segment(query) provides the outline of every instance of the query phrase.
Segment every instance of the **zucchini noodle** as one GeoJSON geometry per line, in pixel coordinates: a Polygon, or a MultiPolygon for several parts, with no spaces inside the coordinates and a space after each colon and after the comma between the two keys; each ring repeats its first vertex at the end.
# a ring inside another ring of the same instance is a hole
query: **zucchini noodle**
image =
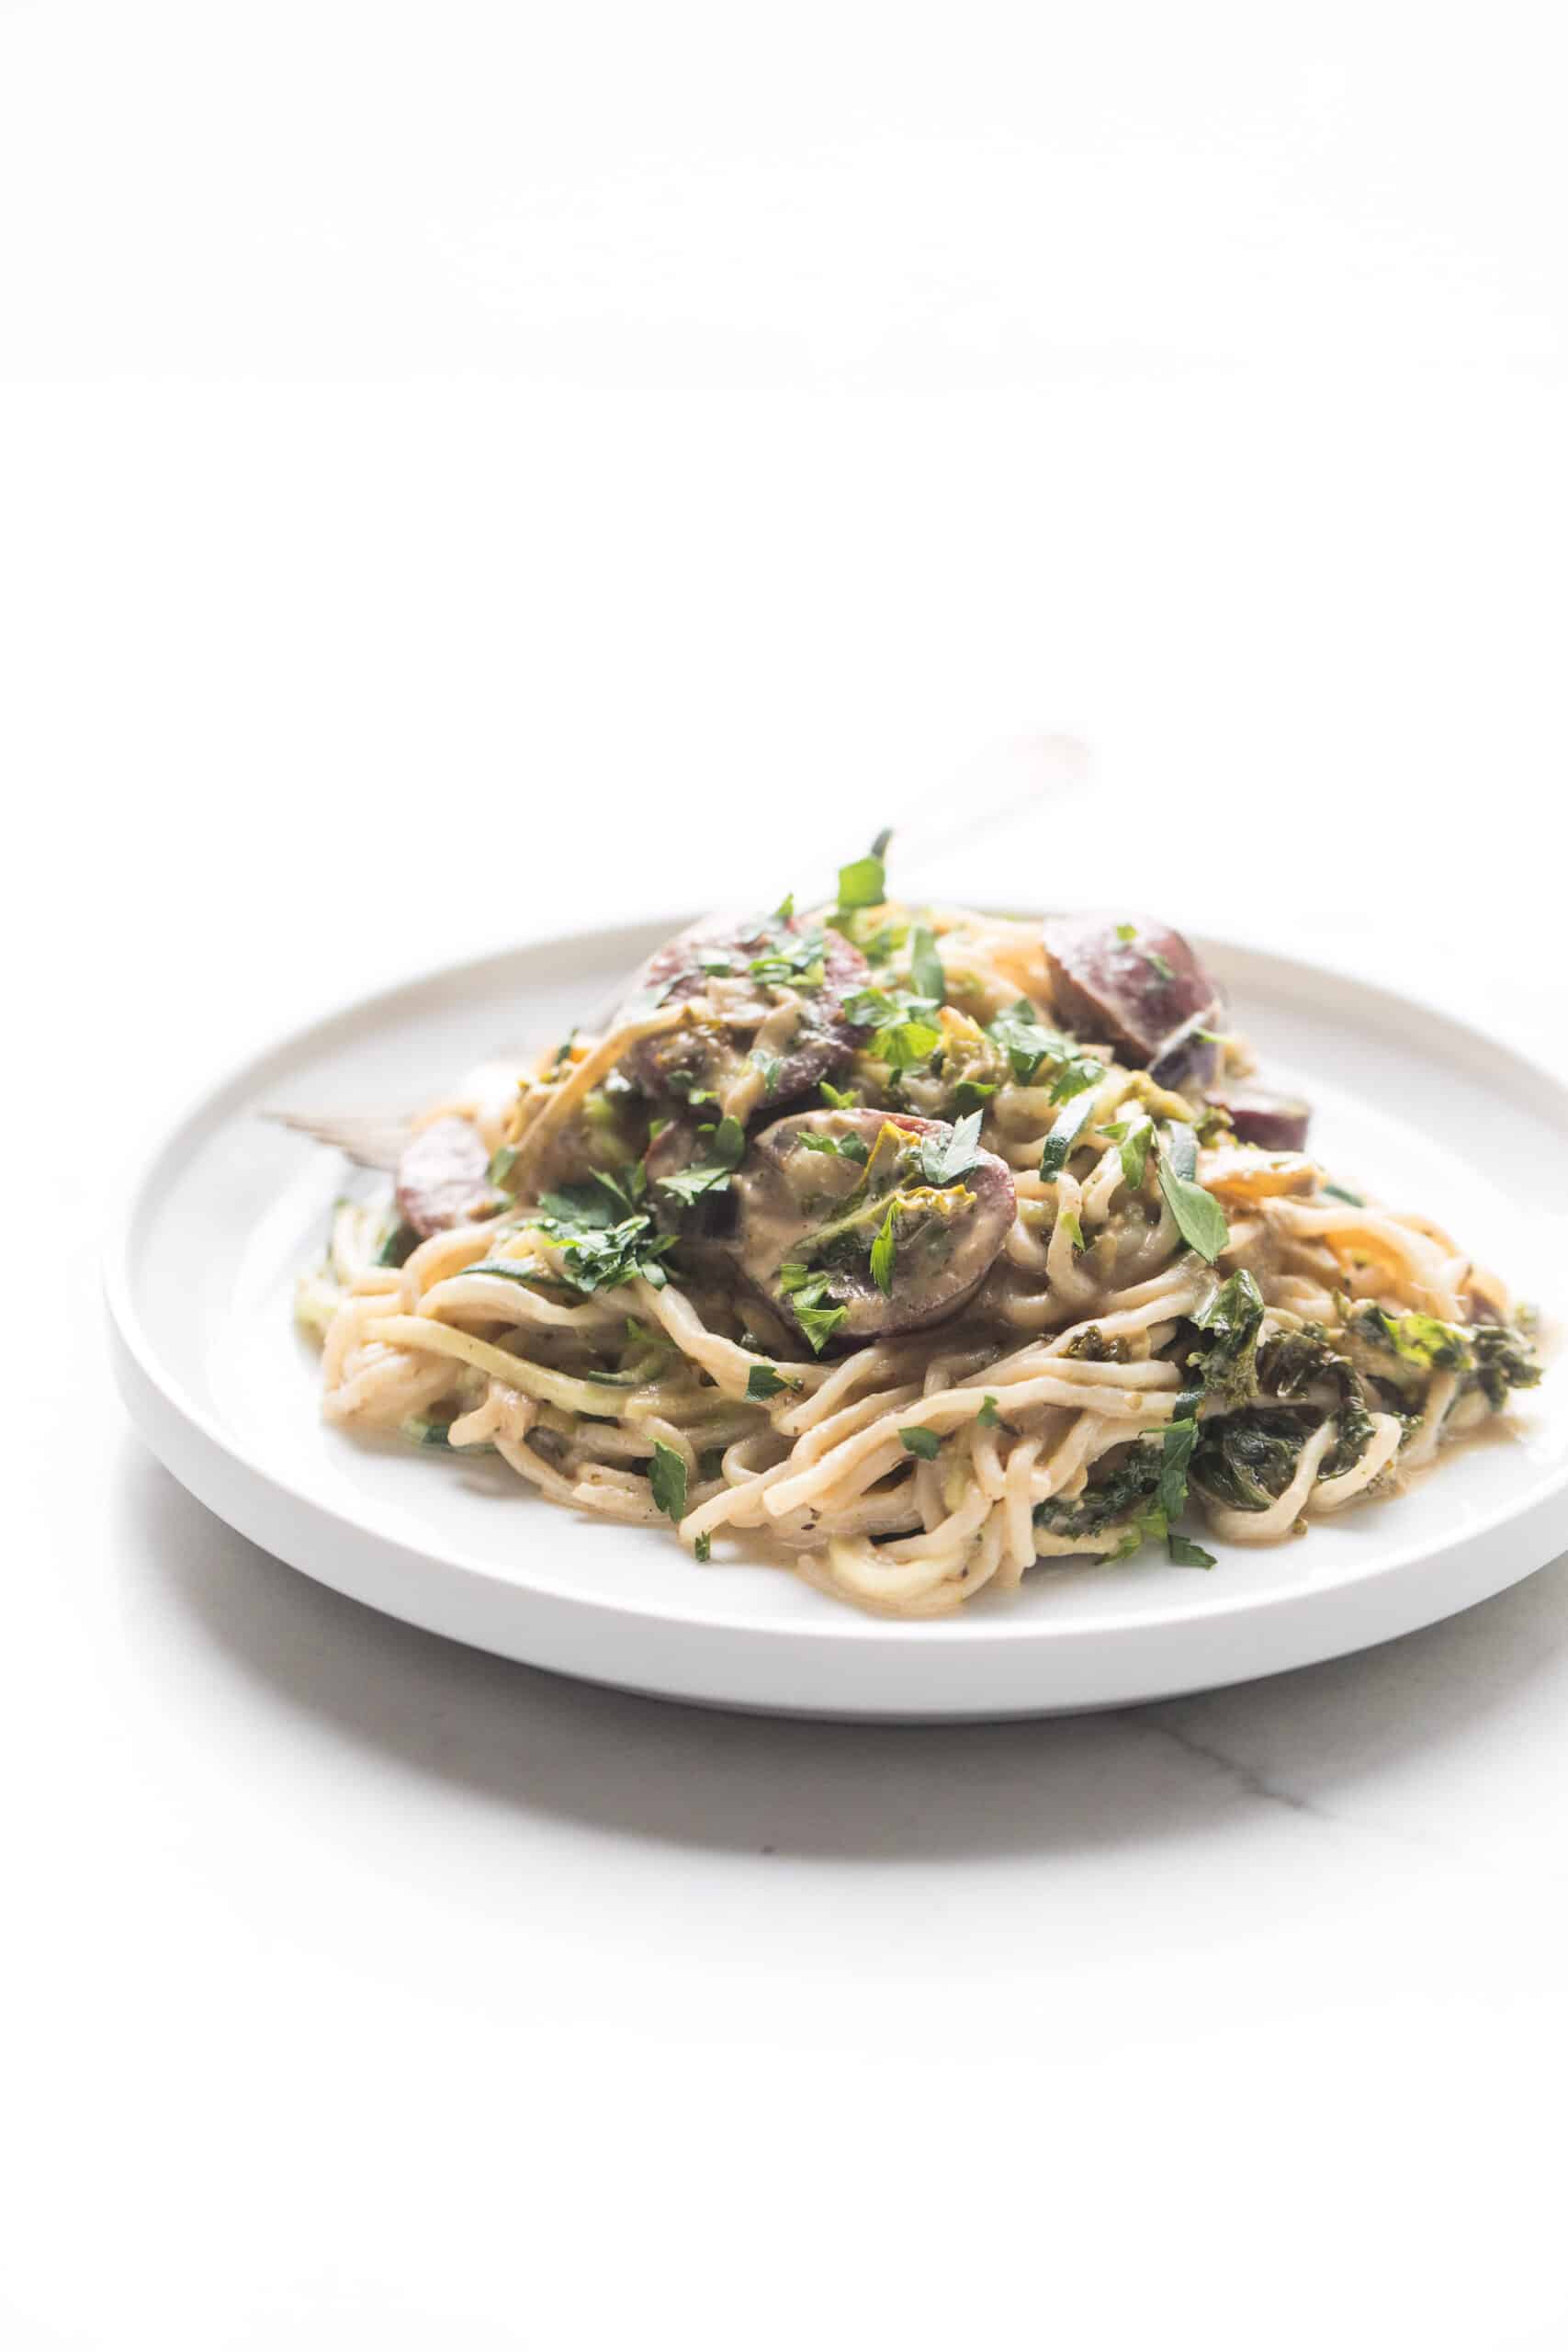
{"type": "MultiPolygon", "coordinates": [[[[903,907],[886,898],[879,852],[845,870],[836,908],[694,933],[654,959],[614,1021],[514,1071],[490,1065],[416,1124],[394,1196],[339,1204],[324,1262],[301,1279],[296,1312],[321,1349],[325,1414],[348,1430],[396,1431],[445,1454],[491,1453],[558,1506],[671,1532],[703,1562],[716,1537],[758,1544],[821,1592],[875,1612],[919,1619],[1014,1589],[1038,1561],[1128,1556],[1151,1541],[1185,1565],[1213,1564],[1176,1523],[1190,1506],[1227,1543],[1276,1542],[1399,1486],[1539,1375],[1529,1321],[1438,1226],[1345,1191],[1303,1150],[1248,1140],[1224,1088],[1252,1067],[1228,1020],[1186,1073],[1086,1016],[1037,922],[903,907]],[[467,1148],[486,1171],[457,1216],[422,1191],[418,1167],[467,1148]]],[[[1132,922],[1115,924],[1111,956],[1134,953],[1132,922]]],[[[1143,958],[1175,986],[1168,948],[1143,958]]]]}

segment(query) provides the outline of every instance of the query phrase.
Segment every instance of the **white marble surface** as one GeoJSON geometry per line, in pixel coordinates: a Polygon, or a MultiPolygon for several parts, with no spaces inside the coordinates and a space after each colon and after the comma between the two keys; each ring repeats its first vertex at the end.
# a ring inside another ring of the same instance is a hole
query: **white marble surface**
{"type": "Polygon", "coordinates": [[[492,2346],[1086,2344],[1491,2351],[1568,2341],[1560,2233],[1568,1797],[1568,1562],[1457,1621],[1358,1660],[1126,1716],[950,1732],[829,1729],[699,1715],[575,1688],[443,1645],[315,1589],[208,1518],[130,1439],[102,1365],[93,1253],[133,1137],[220,1062],[340,996],[513,934],[785,884],[992,738],[1045,726],[1092,744],[1097,779],[947,878],[996,896],[1115,895],[1393,976],[1560,1057],[1565,333],[1558,28],[1547,10],[1493,13],[1472,40],[1393,4],[1320,12],[979,10],[956,24],[852,6],[763,28],[748,12],[62,6],[0,8],[0,753],[6,776],[7,1252],[6,1847],[4,2342],[20,2352],[490,2352],[492,2346]]]}

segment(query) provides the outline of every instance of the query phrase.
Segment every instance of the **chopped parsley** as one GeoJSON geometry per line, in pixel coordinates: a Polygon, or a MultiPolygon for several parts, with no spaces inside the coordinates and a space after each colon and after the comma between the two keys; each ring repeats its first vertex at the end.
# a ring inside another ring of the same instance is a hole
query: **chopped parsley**
{"type": "Polygon", "coordinates": [[[874,846],[871,854],[840,868],[839,876],[839,910],[845,912],[883,903],[886,897],[886,882],[883,851],[891,834],[886,832],[878,835],[878,846],[874,846]]]}
{"type": "Polygon", "coordinates": [[[714,1127],[699,1131],[711,1137],[707,1158],[672,1175],[657,1179],[660,1189],[690,1206],[698,1197],[728,1189],[731,1170],[739,1164],[745,1148],[744,1130],[734,1117],[725,1117],[714,1127]]]}
{"type": "Polygon", "coordinates": [[[705,1566],[711,1560],[711,1534],[705,1531],[695,1538],[694,1548],[694,1555],[696,1562],[705,1566]]]}
{"type": "Polygon", "coordinates": [[[1148,1151],[1154,1134],[1153,1122],[1145,1120],[1136,1125],[1123,1130],[1119,1139],[1119,1153],[1124,1180],[1132,1192],[1141,1191],[1145,1182],[1148,1151]]]}
{"type": "Polygon", "coordinates": [[[649,1478],[654,1502],[662,1512],[677,1522],[685,1515],[687,1492],[687,1466],[682,1455],[660,1442],[656,1442],[649,1471],[649,1478]]]}
{"type": "Polygon", "coordinates": [[[1058,1103],[1067,1102],[1099,1082],[1105,1075],[1105,1065],[1089,1056],[1070,1060],[1057,1074],[1051,1088],[1051,1101],[1058,1103]]]}
{"type": "Polygon", "coordinates": [[[669,1279],[660,1261],[674,1245],[674,1238],[657,1235],[649,1216],[638,1210],[618,1218],[615,1216],[617,1192],[624,1200],[627,1194],[611,1180],[601,1176],[595,1183],[575,1184],[545,1194],[533,1224],[561,1250],[564,1277],[574,1287],[590,1294],[643,1278],[658,1288],[669,1279]]]}
{"type": "Polygon", "coordinates": [[[1213,1263],[1229,1242],[1229,1228],[1219,1203],[1195,1181],[1197,1138],[1190,1126],[1173,1121],[1164,1129],[1156,1165],[1160,1187],[1183,1239],[1209,1263],[1213,1263]]]}
{"type": "Polygon", "coordinates": [[[942,964],[932,932],[925,924],[915,924],[909,935],[910,971],[916,989],[922,997],[933,999],[940,1003],[945,998],[946,981],[942,964]]]}
{"type": "Polygon", "coordinates": [[[1008,1057],[1014,1080],[1021,1085],[1030,1083],[1044,1059],[1069,1061],[1075,1053],[1072,1042],[1043,1026],[1031,1001],[1021,997],[1014,1004],[997,1016],[988,1026],[986,1034],[1008,1057]]]}
{"type": "Polygon", "coordinates": [[[997,1399],[994,1394],[987,1393],[984,1397],[981,1408],[976,1417],[978,1424],[987,1428],[999,1426],[999,1418],[997,1408],[997,1399]]]}
{"type": "Polygon", "coordinates": [[[749,1401],[765,1401],[778,1395],[798,1387],[798,1383],[783,1377],[770,1364],[759,1363],[750,1367],[746,1394],[749,1401]]]}
{"type": "Polygon", "coordinates": [[[1202,1546],[1179,1532],[1171,1532],[1168,1538],[1168,1556],[1173,1565],[1211,1570],[1216,1564],[1215,1556],[1202,1546]]]}
{"type": "Polygon", "coordinates": [[[975,1166],[979,1155],[979,1136],[983,1114],[977,1108],[958,1122],[946,1138],[928,1136],[920,1146],[920,1170],[928,1183],[940,1188],[957,1182],[975,1166]]]}
{"type": "Polygon", "coordinates": [[[779,1267],[780,1286],[789,1299],[791,1311],[815,1353],[818,1355],[848,1315],[847,1306],[824,1304],[830,1297],[830,1277],[826,1272],[815,1272],[800,1262],[788,1262],[779,1267]]]}
{"type": "Polygon", "coordinates": [[[820,1094],[829,1107],[840,1109],[854,1108],[859,1106],[859,1097],[852,1091],[841,1091],[824,1079],[818,1082],[820,1094]]]}
{"type": "Polygon", "coordinates": [[[915,1426],[899,1430],[900,1442],[907,1452],[927,1462],[937,1459],[942,1441],[938,1433],[919,1426],[915,1426]]]}
{"type": "Polygon", "coordinates": [[[785,933],[748,964],[749,976],[762,983],[810,989],[821,987],[825,977],[826,940],[820,929],[811,929],[798,934],[785,933]]]}
{"type": "Polygon", "coordinates": [[[795,1147],[821,1155],[840,1157],[863,1165],[869,1159],[869,1149],[863,1137],[853,1133],[837,1137],[802,1127],[795,1137],[795,1147]]]}
{"type": "Polygon", "coordinates": [[[760,1051],[753,1051],[749,1057],[751,1064],[759,1072],[762,1080],[764,1095],[771,1095],[775,1090],[783,1065],[781,1057],[770,1056],[760,1051]]]}

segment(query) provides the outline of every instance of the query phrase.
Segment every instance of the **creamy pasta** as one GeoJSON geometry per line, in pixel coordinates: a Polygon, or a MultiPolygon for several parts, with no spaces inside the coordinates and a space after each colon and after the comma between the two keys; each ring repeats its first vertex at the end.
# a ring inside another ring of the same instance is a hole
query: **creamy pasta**
{"type": "Polygon", "coordinates": [[[491,1451],[538,1493],[570,1509],[674,1532],[700,1562],[742,1536],[841,1600],[897,1616],[931,1616],[1017,1584],[1038,1561],[1161,1547],[1178,1564],[1213,1564],[1181,1522],[1195,1511],[1227,1543],[1270,1542],[1396,1488],[1408,1474],[1540,1376],[1527,1314],[1437,1226],[1337,1186],[1306,1150],[1307,1106],[1263,1092],[1217,989],[1181,935],[1145,917],[1003,920],[959,908],[916,910],[888,898],[883,844],[843,870],[833,907],[710,920],[651,959],[611,1016],[520,1069],[488,1069],[414,1124],[389,1196],[338,1205],[325,1262],[300,1283],[299,1317],[321,1343],[326,1413],[350,1430],[392,1430],[449,1454],[491,1451]]]}

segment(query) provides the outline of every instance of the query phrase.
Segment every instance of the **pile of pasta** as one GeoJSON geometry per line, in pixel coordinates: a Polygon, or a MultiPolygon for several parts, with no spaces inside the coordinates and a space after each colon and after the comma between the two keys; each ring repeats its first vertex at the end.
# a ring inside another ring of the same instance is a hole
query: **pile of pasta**
{"type": "MultiPolygon", "coordinates": [[[[1022,1012],[1049,1020],[1053,998],[1037,925],[951,909],[926,918],[943,982],[925,1018],[942,1041],[914,1068],[888,1069],[868,1038],[832,1098],[956,1125],[960,1099],[980,1146],[1012,1172],[1014,1214],[986,1279],[951,1317],[924,1328],[809,1346],[783,1302],[748,1289],[722,1237],[682,1238],[679,1216],[658,1219],[632,1171],[648,1156],[646,1089],[626,1083],[628,1057],[694,1020],[692,999],[649,1004],[518,1069],[487,1066],[425,1117],[469,1122],[489,1155],[495,1196],[475,1215],[418,1238],[386,1197],[338,1204],[325,1262],[300,1285],[299,1317],[321,1341],[326,1414],[350,1430],[392,1431],[450,1455],[490,1454],[561,1507],[672,1532],[700,1561],[731,1538],[786,1563],[824,1592],[878,1612],[925,1617],[1017,1586],[1038,1560],[1125,1556],[1151,1542],[1198,1566],[1211,1557],[1177,1523],[1192,1508],[1228,1543],[1271,1542],[1396,1486],[1539,1374],[1528,1329],[1503,1286],[1428,1219],[1357,1197],[1306,1157],[1241,1144],[1199,1094],[1163,1085],[1106,1049],[1081,1060],[1066,1142],[1060,1059],[1008,1050],[1022,1012]],[[573,1225],[561,1187],[586,1180],[604,1191],[603,1219],[573,1225]],[[1212,1227],[1190,1213],[1194,1190],[1214,1204],[1212,1227]]],[[[753,1051],[713,1105],[708,1133],[741,1132],[739,1182],[758,1118],[766,1051],[753,1051]]],[[[884,990],[909,985],[910,912],[884,901],[856,913],[852,935],[890,943],[875,974],[884,990]]],[[[1225,1039],[1229,1065],[1246,1069],[1245,1045],[1225,1039]]]]}

